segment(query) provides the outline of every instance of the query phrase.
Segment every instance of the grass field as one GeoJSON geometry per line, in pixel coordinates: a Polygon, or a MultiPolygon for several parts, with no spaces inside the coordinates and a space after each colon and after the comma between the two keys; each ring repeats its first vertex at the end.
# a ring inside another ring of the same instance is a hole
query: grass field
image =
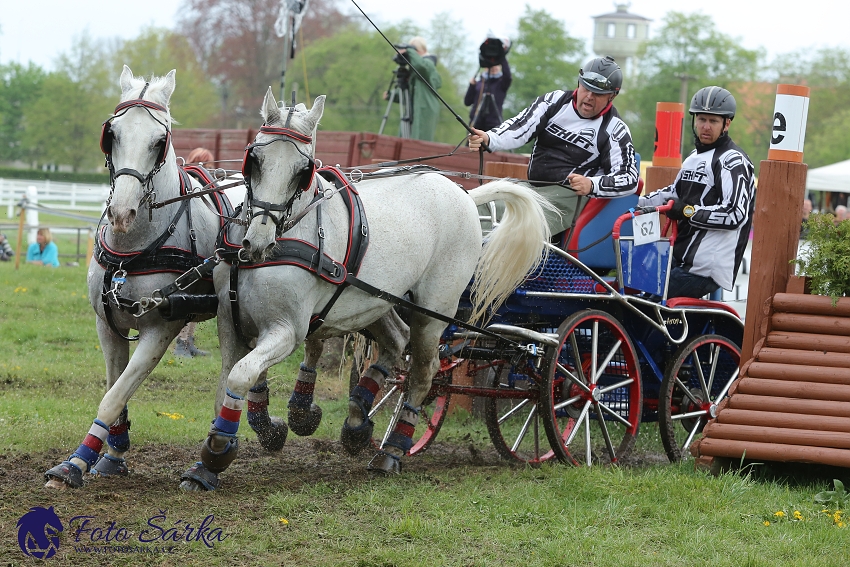
{"type": "MultiPolygon", "coordinates": [[[[92,311],[86,298],[85,267],[46,268],[0,262],[0,565],[35,564],[18,546],[18,521],[31,507],[52,507],[64,526],[57,554],[42,563],[61,565],[171,565],[546,566],[710,565],[714,566],[847,565],[850,554],[850,532],[836,503],[826,508],[813,497],[832,486],[832,477],[850,484],[846,470],[759,465],[714,477],[687,462],[675,465],[647,458],[640,466],[615,468],[519,467],[499,460],[489,445],[484,425],[464,412],[453,414],[432,450],[407,461],[403,476],[374,479],[363,470],[371,454],[350,457],[341,450],[338,437],[346,405],[348,378],[329,366],[320,374],[316,396],[324,411],[323,425],[312,438],[291,437],[279,455],[262,451],[243,419],[240,457],[223,475],[223,487],[215,493],[187,494],[178,490],[179,474],[195,460],[209,426],[220,360],[214,321],[199,324],[196,342],[212,356],[185,360],[167,355],[130,402],[133,447],[127,458],[133,473],[128,478],[90,480],[82,490],[55,491],[43,488],[43,472],[68,456],[85,437],[103,393],[104,371],[92,311]],[[201,538],[195,531],[212,515],[201,538]]],[[[300,356],[299,352],[269,371],[273,412],[283,416],[300,356]]],[[[649,453],[661,451],[655,423],[642,425],[639,447],[649,453]]]]}

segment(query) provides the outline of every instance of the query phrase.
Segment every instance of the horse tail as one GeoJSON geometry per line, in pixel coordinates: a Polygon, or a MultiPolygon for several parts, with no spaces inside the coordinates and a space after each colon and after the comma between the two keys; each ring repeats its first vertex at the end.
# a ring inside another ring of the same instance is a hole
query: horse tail
{"type": "Polygon", "coordinates": [[[498,180],[484,185],[469,192],[477,206],[493,201],[502,201],[505,205],[505,211],[501,222],[486,238],[475,270],[471,296],[473,307],[471,321],[482,321],[488,309],[495,311],[507,298],[545,259],[551,234],[544,215],[544,209],[558,212],[557,208],[531,188],[505,180],[498,180]]]}

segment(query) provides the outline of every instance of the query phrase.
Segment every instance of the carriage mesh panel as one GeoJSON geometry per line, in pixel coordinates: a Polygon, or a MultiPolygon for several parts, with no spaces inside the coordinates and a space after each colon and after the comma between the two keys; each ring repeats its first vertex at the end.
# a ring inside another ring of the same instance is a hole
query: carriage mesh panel
{"type": "Polygon", "coordinates": [[[593,293],[596,282],[584,272],[564,258],[556,254],[548,256],[546,263],[528,277],[525,282],[518,287],[519,290],[542,292],[550,292],[593,293]]]}
{"type": "MultiPolygon", "coordinates": [[[[630,376],[621,345],[598,379],[597,386],[603,388],[621,382],[630,376]]],[[[589,380],[592,346],[592,322],[586,322],[576,329],[575,333],[578,350],[578,357],[582,362],[585,379],[589,380]]],[[[602,397],[601,402],[628,421],[629,419],[630,401],[628,385],[606,392],[602,397]]],[[[597,365],[601,364],[617,342],[617,338],[606,326],[600,325],[597,349],[597,365]]],[[[568,340],[560,352],[559,362],[578,376],[575,371],[577,357],[570,345],[568,340]]],[[[559,411],[558,417],[577,417],[585,402],[581,400],[559,411]]],[[[577,394],[575,387],[570,391],[571,382],[558,372],[555,379],[564,378],[564,386],[560,395],[563,401],[577,394]]],[[[603,416],[606,421],[615,420],[609,413],[603,411],[603,416]]],[[[596,412],[591,410],[591,417],[596,420],[596,412]]]]}

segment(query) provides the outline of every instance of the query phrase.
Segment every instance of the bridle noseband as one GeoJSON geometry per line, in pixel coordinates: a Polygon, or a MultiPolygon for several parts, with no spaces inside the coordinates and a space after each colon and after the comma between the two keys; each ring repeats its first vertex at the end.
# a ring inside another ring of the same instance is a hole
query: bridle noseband
{"type": "Polygon", "coordinates": [[[142,100],[150,83],[146,83],[138,98],[122,102],[115,109],[112,116],[103,123],[100,143],[101,149],[105,155],[105,167],[109,169],[110,179],[110,192],[107,202],[107,206],[112,198],[115,188],[116,179],[121,176],[126,175],[134,177],[142,184],[144,191],[139,203],[139,207],[146,202],[151,202],[155,201],[154,189],[152,181],[154,176],[161,170],[165,162],[171,142],[171,133],[170,126],[159,119],[153,114],[152,110],[169,113],[165,107],[150,101],[142,100]],[[152,170],[146,175],[132,168],[122,168],[116,172],[112,159],[112,154],[114,135],[112,131],[112,121],[126,113],[129,109],[136,107],[143,107],[151,117],[165,128],[166,136],[162,149],[152,170]]]}
{"type": "Polygon", "coordinates": [[[247,191],[247,200],[248,208],[246,220],[246,227],[256,216],[262,216],[262,224],[266,225],[269,218],[276,225],[276,237],[280,238],[287,220],[291,215],[294,202],[312,186],[317,168],[317,164],[315,159],[301,150],[295,142],[306,144],[312,144],[312,137],[300,133],[287,127],[276,127],[264,125],[260,128],[259,133],[274,136],[271,140],[264,142],[253,142],[246,147],[242,165],[242,173],[247,191]],[[288,200],[281,205],[260,200],[254,197],[251,181],[251,176],[253,165],[252,152],[254,148],[268,145],[278,141],[283,141],[291,143],[298,153],[308,160],[308,166],[297,177],[296,188],[288,200]],[[273,211],[281,213],[279,218],[274,215],[273,211]],[[254,212],[255,208],[260,210],[254,212]]]}

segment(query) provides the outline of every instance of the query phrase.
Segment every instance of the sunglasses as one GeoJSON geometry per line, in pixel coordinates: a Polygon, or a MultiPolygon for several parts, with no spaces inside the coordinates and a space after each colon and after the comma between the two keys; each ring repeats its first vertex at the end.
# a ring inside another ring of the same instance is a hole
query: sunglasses
{"type": "Polygon", "coordinates": [[[585,72],[580,69],[580,76],[583,83],[590,89],[597,89],[601,92],[614,92],[615,88],[606,76],[593,72],[585,72]]]}

